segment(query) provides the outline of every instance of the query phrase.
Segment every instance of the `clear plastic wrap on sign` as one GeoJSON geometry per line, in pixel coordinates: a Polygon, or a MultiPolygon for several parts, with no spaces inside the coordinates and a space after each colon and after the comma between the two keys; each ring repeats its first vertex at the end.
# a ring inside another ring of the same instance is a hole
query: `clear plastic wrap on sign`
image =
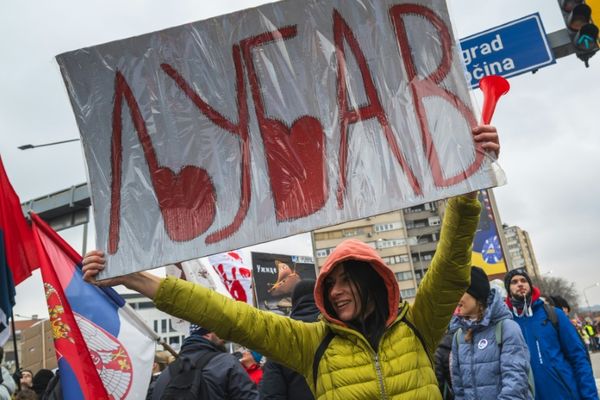
{"type": "Polygon", "coordinates": [[[237,248],[499,184],[492,160],[474,145],[470,129],[476,121],[444,1],[342,0],[299,1],[289,0],[64,54],[58,58],[81,133],[90,181],[96,224],[97,247],[106,250],[108,266],[102,277],[110,277],[237,248]]]}

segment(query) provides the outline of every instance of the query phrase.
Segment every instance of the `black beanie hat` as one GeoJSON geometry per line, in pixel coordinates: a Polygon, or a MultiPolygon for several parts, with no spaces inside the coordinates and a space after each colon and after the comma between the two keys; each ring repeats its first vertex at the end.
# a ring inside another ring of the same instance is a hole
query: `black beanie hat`
{"type": "Polygon", "coordinates": [[[474,266],[471,269],[471,283],[469,287],[466,292],[472,296],[477,300],[483,304],[487,306],[487,302],[490,291],[490,286],[487,275],[484,270],[478,267],[474,266]]]}
{"type": "Polygon", "coordinates": [[[510,287],[510,283],[513,277],[519,275],[525,277],[525,278],[528,282],[531,290],[533,289],[533,285],[531,280],[528,274],[525,269],[521,268],[517,268],[519,269],[514,269],[510,271],[505,274],[504,281],[505,289],[506,289],[509,296],[511,296],[510,287]]]}
{"type": "Polygon", "coordinates": [[[302,280],[296,284],[293,290],[291,299],[292,305],[296,304],[300,298],[308,294],[313,294],[314,292],[316,282],[313,280],[302,280]]]}
{"type": "Polygon", "coordinates": [[[32,388],[37,394],[41,396],[45,391],[50,381],[54,377],[54,373],[48,369],[41,369],[32,377],[32,388]]]}

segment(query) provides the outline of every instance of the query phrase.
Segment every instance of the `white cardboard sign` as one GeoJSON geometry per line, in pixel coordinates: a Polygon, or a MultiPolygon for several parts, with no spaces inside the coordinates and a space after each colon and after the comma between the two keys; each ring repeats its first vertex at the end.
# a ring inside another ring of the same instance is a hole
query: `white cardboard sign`
{"type": "Polygon", "coordinates": [[[97,247],[106,250],[109,265],[103,278],[217,253],[495,185],[497,181],[490,160],[473,144],[470,129],[476,122],[444,1],[358,0],[289,0],[64,54],[57,56],[80,130],[89,173],[96,226],[97,247]]]}

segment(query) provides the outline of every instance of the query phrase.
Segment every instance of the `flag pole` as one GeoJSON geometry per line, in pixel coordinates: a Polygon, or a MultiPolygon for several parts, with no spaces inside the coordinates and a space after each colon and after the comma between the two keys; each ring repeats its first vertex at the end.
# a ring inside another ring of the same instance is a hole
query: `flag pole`
{"type": "Polygon", "coordinates": [[[158,340],[157,342],[163,346],[164,350],[165,350],[170,353],[173,357],[178,358],[179,356],[179,355],[169,344],[162,340],[158,340]]]}
{"type": "MultiPolygon", "coordinates": [[[[15,372],[18,373],[20,372],[19,358],[18,354],[16,337],[16,333],[14,317],[12,307],[10,316],[11,320],[12,334],[14,348],[15,366],[15,372]]],[[[19,389],[20,391],[20,378],[18,382],[16,382],[19,389]]]]}

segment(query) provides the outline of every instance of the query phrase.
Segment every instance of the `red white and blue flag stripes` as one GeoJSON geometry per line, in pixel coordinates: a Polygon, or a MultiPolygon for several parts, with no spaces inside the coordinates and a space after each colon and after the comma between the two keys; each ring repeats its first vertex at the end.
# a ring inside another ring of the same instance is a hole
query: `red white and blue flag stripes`
{"type": "Polygon", "coordinates": [[[155,346],[155,335],[112,288],[100,288],[83,281],[80,262],[82,257],[42,220],[36,214],[31,214],[35,241],[38,253],[60,371],[63,393],[65,400],[84,399],[145,399],[150,378],[155,346]]]}

